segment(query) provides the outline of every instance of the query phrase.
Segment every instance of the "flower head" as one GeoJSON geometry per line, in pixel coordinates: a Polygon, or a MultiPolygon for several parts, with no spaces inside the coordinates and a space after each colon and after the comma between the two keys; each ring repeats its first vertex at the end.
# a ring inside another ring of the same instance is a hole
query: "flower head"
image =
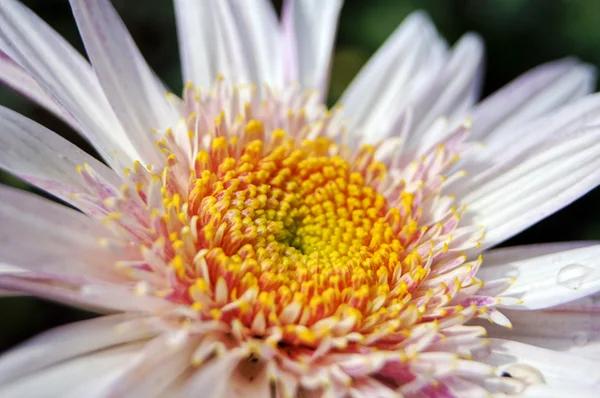
{"type": "Polygon", "coordinates": [[[72,1],[72,7],[94,69],[28,10],[13,0],[0,4],[1,79],[56,112],[94,144],[110,169],[30,120],[0,108],[2,167],[78,208],[80,212],[7,188],[1,188],[2,244],[0,286],[114,314],[76,324],[38,338],[0,359],[0,390],[5,396],[55,392],[101,396],[471,396],[522,393],[564,388],[543,356],[572,361],[574,372],[590,377],[580,392],[597,384],[593,359],[531,347],[523,331],[510,335],[512,313],[525,330],[530,321],[514,310],[553,307],[597,292],[600,245],[585,243],[483,251],[570,202],[598,184],[599,131],[593,127],[600,100],[587,94],[594,76],[590,68],[570,59],[539,67],[480,105],[474,106],[482,50],[479,38],[469,34],[449,51],[423,14],[411,15],[347,91],[339,105],[329,110],[322,103],[339,2],[289,1],[285,6],[281,29],[269,4],[261,1],[239,3],[176,1],[184,75],[190,79],[181,98],[162,94],[162,85],[148,69],[109,1],[72,1]],[[216,44],[200,28],[213,21],[216,44]],[[523,135],[520,146],[514,148],[511,141],[523,135]],[[550,95],[557,100],[551,103],[537,98],[550,95]]]}

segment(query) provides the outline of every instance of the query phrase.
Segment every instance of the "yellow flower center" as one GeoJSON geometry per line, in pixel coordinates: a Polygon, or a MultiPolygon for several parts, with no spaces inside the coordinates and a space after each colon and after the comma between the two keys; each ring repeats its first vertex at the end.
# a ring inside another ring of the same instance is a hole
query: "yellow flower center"
{"type": "Polygon", "coordinates": [[[164,202],[168,210],[175,207],[185,226],[180,230],[169,231],[174,253],[170,262],[181,285],[187,287],[184,297],[202,318],[228,322],[240,322],[253,337],[268,334],[269,327],[277,327],[283,334],[281,341],[291,344],[316,345],[324,336],[347,335],[354,331],[367,332],[387,324],[391,332],[403,328],[397,317],[410,298],[408,282],[417,283],[426,276],[417,253],[406,253],[405,248],[417,231],[417,224],[413,217],[412,195],[397,192],[397,200],[391,206],[377,188],[388,172],[383,164],[373,161],[374,148],[366,146],[352,156],[328,138],[298,141],[281,130],[271,132],[269,140],[264,142],[264,128],[260,122],[252,120],[245,127],[243,137],[214,137],[206,151],[200,151],[195,158],[187,201],[163,188],[164,202]],[[184,235],[193,237],[187,244],[184,235]]]}

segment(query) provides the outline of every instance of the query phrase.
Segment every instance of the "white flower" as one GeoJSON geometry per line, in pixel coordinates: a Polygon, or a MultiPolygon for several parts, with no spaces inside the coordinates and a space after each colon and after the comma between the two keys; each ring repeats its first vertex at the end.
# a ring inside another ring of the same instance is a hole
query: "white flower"
{"type": "Polygon", "coordinates": [[[0,396],[192,396],[215,397],[248,396],[457,396],[522,395],[594,397],[600,384],[599,335],[600,243],[590,242],[487,250],[586,193],[600,182],[600,96],[589,95],[595,79],[593,68],[570,59],[540,66],[477,105],[483,47],[479,38],[468,33],[450,50],[423,13],[412,14],[372,59],[330,112],[322,105],[340,1],[292,0],[285,2],[281,25],[268,1],[175,1],[184,76],[188,82],[181,99],[169,93],[148,67],[108,0],[70,1],[91,65],[42,21],[15,0],[0,1],[0,79],[52,111],[84,136],[104,159],[109,168],[47,129],[6,108],[0,108],[0,167],[78,208],[79,212],[18,190],[0,186],[0,288],[35,295],[112,314],[49,331],[0,358],[0,396]]]}

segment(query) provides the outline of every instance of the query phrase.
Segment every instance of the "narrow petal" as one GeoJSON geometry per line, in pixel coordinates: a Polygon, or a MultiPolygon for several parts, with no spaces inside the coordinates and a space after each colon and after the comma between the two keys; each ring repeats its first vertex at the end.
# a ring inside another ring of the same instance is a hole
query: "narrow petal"
{"type": "Polygon", "coordinates": [[[145,162],[160,165],[162,161],[152,133],[152,129],[162,129],[175,125],[176,115],[167,101],[164,89],[146,63],[122,21],[108,0],[85,0],[81,1],[71,1],[71,6],[87,51],[104,92],[109,100],[121,124],[145,162]]]}
{"type": "Polygon", "coordinates": [[[0,2],[0,49],[35,79],[38,84],[62,107],[63,111],[69,114],[77,121],[85,135],[111,167],[119,170],[139,157],[124,134],[106,98],[90,65],[77,51],[42,20],[17,1],[8,0],[0,2]]]}
{"type": "Polygon", "coordinates": [[[447,58],[446,44],[439,36],[433,24],[427,15],[421,12],[416,12],[407,17],[384,44],[361,70],[340,99],[346,114],[351,116],[349,124],[350,130],[359,130],[368,135],[362,138],[369,142],[375,142],[390,134],[393,121],[405,112],[407,107],[411,106],[411,98],[438,74],[447,58]]]}
{"type": "Polygon", "coordinates": [[[524,305],[518,305],[514,309],[535,309],[546,308],[565,303],[587,296],[600,290],[600,244],[590,244],[586,246],[554,251],[554,245],[543,245],[547,250],[543,251],[539,248],[532,255],[527,249],[511,248],[493,250],[485,254],[484,261],[487,265],[480,269],[477,275],[485,282],[500,278],[513,277],[517,280],[501,295],[522,299],[524,305]]]}
{"type": "Polygon", "coordinates": [[[102,280],[123,280],[120,276],[116,275],[113,265],[122,253],[113,252],[99,243],[100,239],[110,236],[110,232],[99,222],[81,213],[32,194],[0,185],[0,224],[3,228],[0,232],[0,262],[21,267],[49,275],[68,276],[81,281],[89,281],[98,278],[102,280]]]}
{"type": "Polygon", "coordinates": [[[48,110],[60,118],[74,129],[81,133],[85,136],[85,132],[81,131],[81,127],[73,117],[61,107],[59,103],[54,100],[25,70],[16,63],[5,53],[0,50],[0,81],[48,110]]]}
{"type": "Polygon", "coordinates": [[[282,22],[283,23],[286,76],[288,82],[299,82],[302,87],[320,90],[322,96],[326,95],[331,55],[337,28],[337,23],[343,0],[333,0],[324,2],[317,0],[288,0],[283,3],[282,22]]]}
{"type": "Polygon", "coordinates": [[[593,66],[581,63],[574,59],[564,59],[541,65],[526,73],[477,105],[472,113],[473,124],[472,139],[478,139],[492,140],[496,137],[508,136],[515,137],[510,133],[524,123],[546,114],[576,99],[593,91],[595,86],[596,72],[593,66]]]}
{"type": "Polygon", "coordinates": [[[172,309],[177,306],[172,303],[155,296],[141,296],[135,292],[134,287],[130,287],[123,284],[81,285],[81,280],[76,280],[63,276],[50,277],[32,272],[28,274],[0,274],[0,289],[24,293],[41,298],[51,300],[90,311],[101,313],[128,312],[154,312],[172,309]]]}
{"type": "Polygon", "coordinates": [[[576,355],[554,351],[508,340],[490,339],[491,354],[482,360],[491,365],[499,367],[501,371],[508,366],[515,364],[523,364],[531,366],[540,371],[548,385],[563,388],[569,388],[573,386],[579,386],[583,388],[596,388],[600,382],[600,376],[597,370],[600,365],[600,361],[581,357],[576,355]]]}
{"type": "Polygon", "coordinates": [[[0,128],[2,132],[0,136],[0,167],[33,184],[55,196],[88,212],[93,212],[92,208],[87,208],[85,204],[73,199],[73,194],[88,192],[88,187],[81,176],[76,170],[78,166],[89,165],[100,175],[102,179],[116,191],[119,186],[119,179],[116,173],[66,140],[49,130],[29,119],[7,108],[0,107],[0,128]]]}
{"type": "Polygon", "coordinates": [[[215,51],[218,51],[219,44],[215,42],[214,27],[211,21],[213,12],[212,3],[192,0],[175,0],[174,3],[177,26],[179,48],[181,56],[183,82],[193,82],[196,86],[206,88],[210,87],[219,72],[215,51]]]}
{"type": "MultiPolygon", "coordinates": [[[[467,115],[466,113],[478,98],[481,84],[484,53],[484,47],[482,39],[475,34],[467,33],[456,43],[446,64],[434,80],[414,98],[413,118],[416,122],[411,133],[409,143],[421,148],[426,147],[431,143],[438,142],[443,136],[426,137],[426,141],[421,135],[430,128],[432,124],[438,117],[443,116],[449,119],[451,123],[461,122],[467,115]]],[[[453,129],[447,129],[441,133],[450,134],[453,129]]]]}
{"type": "Polygon", "coordinates": [[[197,343],[197,339],[184,338],[182,342],[177,338],[171,341],[166,333],[148,342],[133,359],[122,364],[118,370],[119,375],[103,385],[100,391],[95,392],[99,397],[110,396],[157,397],[163,397],[165,389],[192,365],[191,358],[194,347],[197,343]]]}
{"type": "Polygon", "coordinates": [[[471,191],[475,190],[485,182],[504,172],[512,160],[518,162],[535,148],[539,148],[559,138],[566,139],[580,131],[587,126],[596,125],[600,122],[600,95],[594,94],[576,100],[550,114],[505,132],[501,135],[495,135],[486,139],[485,145],[477,151],[460,162],[458,166],[469,174],[469,178],[452,185],[452,189],[458,196],[462,196],[471,191]]]}
{"type": "Polygon", "coordinates": [[[90,388],[97,381],[110,376],[125,363],[135,357],[141,347],[140,343],[130,343],[107,350],[103,350],[78,357],[61,363],[46,369],[18,379],[0,386],[0,396],[9,398],[30,397],[39,397],[74,396],[95,396],[90,388]],[[79,391],[79,395],[74,394],[79,391]]]}
{"type": "Polygon", "coordinates": [[[226,36],[234,39],[230,46],[237,44],[239,53],[243,55],[243,62],[247,69],[248,81],[257,84],[267,84],[272,87],[283,88],[283,67],[281,53],[281,33],[275,11],[269,1],[264,0],[240,1],[231,0],[216,3],[221,15],[222,28],[231,30],[226,36]]]}
{"type": "Polygon", "coordinates": [[[585,302],[574,304],[582,300],[545,310],[527,311],[503,310],[503,314],[509,318],[513,326],[511,330],[495,325],[485,325],[489,337],[507,339],[557,351],[570,353],[594,359],[600,358],[600,308],[597,304],[594,308],[585,302]]]}
{"type": "Polygon", "coordinates": [[[576,382],[572,385],[559,387],[546,385],[533,385],[520,394],[520,397],[527,398],[571,397],[584,398],[597,398],[598,394],[597,385],[593,388],[586,388],[579,385],[576,382]]]}
{"type": "Polygon", "coordinates": [[[462,202],[468,206],[466,217],[468,223],[485,226],[487,233],[482,243],[482,248],[490,247],[512,236],[572,202],[592,189],[600,183],[600,128],[591,127],[565,138],[561,137],[548,143],[541,148],[533,148],[525,155],[513,160],[504,166],[503,170],[468,193],[462,198],[462,202]]]}
{"type": "Polygon", "coordinates": [[[40,370],[61,362],[84,354],[138,340],[147,338],[154,333],[137,318],[136,327],[118,327],[126,322],[133,322],[137,317],[133,315],[117,314],[83,321],[56,328],[39,335],[0,357],[0,385],[34,373],[40,370]]]}

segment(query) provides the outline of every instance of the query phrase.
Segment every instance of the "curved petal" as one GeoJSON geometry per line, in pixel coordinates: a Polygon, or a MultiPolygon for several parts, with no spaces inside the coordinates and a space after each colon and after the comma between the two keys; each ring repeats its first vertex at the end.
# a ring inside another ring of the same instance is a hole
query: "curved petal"
{"type": "Polygon", "coordinates": [[[0,262],[59,277],[70,277],[80,281],[103,280],[120,280],[124,278],[116,274],[113,265],[123,254],[114,249],[110,249],[100,244],[99,240],[110,236],[108,229],[101,223],[81,213],[32,194],[0,185],[0,246],[0,262]]]}
{"type": "Polygon", "coordinates": [[[573,385],[559,387],[544,385],[534,385],[528,388],[519,395],[521,398],[550,398],[554,397],[559,398],[563,397],[592,398],[596,398],[598,394],[597,386],[590,388],[583,387],[574,382],[573,385]]]}
{"type": "MultiPolygon", "coordinates": [[[[417,94],[412,101],[413,120],[418,121],[413,127],[409,136],[409,144],[424,149],[432,143],[440,141],[444,136],[433,136],[423,137],[422,134],[427,131],[436,131],[430,128],[434,121],[441,116],[446,117],[452,123],[462,122],[467,112],[478,98],[480,89],[483,72],[484,46],[480,37],[472,33],[467,33],[454,45],[449,58],[443,68],[427,87],[417,94]]],[[[440,132],[445,135],[452,133],[452,129],[440,130],[440,132]]]]}
{"type": "Polygon", "coordinates": [[[485,324],[489,337],[512,340],[556,351],[574,354],[594,359],[600,358],[600,308],[597,304],[594,309],[583,303],[566,305],[544,310],[524,311],[505,310],[501,312],[511,321],[512,329],[508,329],[494,324],[485,324]]]}
{"type": "Polygon", "coordinates": [[[153,339],[144,346],[135,357],[120,367],[118,376],[113,378],[94,393],[99,397],[111,396],[118,397],[122,396],[145,397],[160,397],[165,396],[164,391],[180,376],[191,367],[192,363],[191,357],[194,349],[197,344],[197,339],[185,337],[181,342],[177,337],[171,342],[168,335],[164,334],[153,339]]]}
{"type": "Polygon", "coordinates": [[[119,170],[139,157],[124,134],[88,62],[48,25],[20,3],[13,0],[0,1],[0,49],[35,79],[40,86],[81,126],[81,130],[112,168],[119,170]]]}
{"type": "Polygon", "coordinates": [[[520,162],[527,154],[535,153],[534,149],[543,147],[554,140],[565,139],[577,133],[587,126],[592,126],[600,124],[600,94],[594,94],[580,98],[548,115],[535,120],[500,136],[496,136],[486,141],[484,146],[477,151],[459,162],[458,167],[466,171],[470,177],[451,186],[452,191],[458,196],[463,196],[467,193],[475,190],[485,182],[505,172],[509,167],[512,161],[520,162]]]}
{"type": "Polygon", "coordinates": [[[548,113],[576,99],[593,91],[595,86],[596,72],[593,66],[581,63],[574,59],[563,59],[541,65],[529,71],[521,76],[478,104],[472,112],[473,127],[471,137],[477,140],[484,139],[488,142],[501,137],[505,140],[512,141],[518,137],[513,133],[522,124],[548,113]]]}
{"type": "Polygon", "coordinates": [[[482,243],[482,248],[490,247],[512,236],[572,202],[598,185],[600,181],[600,127],[590,127],[565,138],[561,137],[550,142],[541,148],[533,148],[525,155],[512,160],[504,166],[503,170],[464,195],[460,201],[468,206],[465,221],[472,224],[485,226],[487,233],[482,243]]]}
{"type": "Polygon", "coordinates": [[[484,362],[502,369],[513,364],[526,364],[539,370],[543,375],[547,385],[562,388],[568,388],[575,385],[584,388],[597,388],[600,381],[600,375],[597,370],[600,365],[600,361],[581,357],[576,355],[558,352],[508,340],[490,339],[491,354],[483,359],[484,362]]]}
{"type": "Polygon", "coordinates": [[[85,132],[81,131],[81,127],[73,117],[61,107],[59,103],[52,98],[27,72],[10,58],[7,54],[0,50],[0,81],[42,106],[60,118],[71,127],[85,136],[85,132]]]}
{"type": "Polygon", "coordinates": [[[282,12],[282,20],[284,36],[285,65],[287,82],[299,82],[303,88],[318,89],[323,99],[327,91],[331,53],[333,48],[339,14],[342,6],[342,0],[332,0],[324,2],[317,0],[285,0],[282,12]]]}
{"type": "Polygon", "coordinates": [[[82,285],[81,281],[63,276],[50,277],[45,275],[32,272],[27,274],[0,274],[0,289],[25,293],[41,298],[52,300],[91,311],[102,313],[127,312],[158,312],[175,308],[176,304],[155,296],[137,294],[133,287],[122,284],[82,285]]]}
{"type": "Polygon", "coordinates": [[[375,142],[392,133],[391,129],[394,119],[402,115],[411,104],[411,97],[432,80],[441,69],[447,59],[446,43],[439,36],[432,22],[425,13],[415,12],[406,18],[390,37],[362,69],[346,90],[339,102],[344,108],[346,114],[351,116],[348,129],[362,131],[366,136],[362,139],[368,142],[375,142]]]}
{"type": "Polygon", "coordinates": [[[31,120],[11,110],[0,106],[0,163],[0,167],[31,183],[90,214],[94,211],[90,204],[76,200],[72,195],[88,192],[89,188],[80,174],[76,170],[78,166],[88,165],[96,172],[108,189],[118,192],[120,181],[117,174],[95,159],[61,137],[31,120]]]}
{"type": "Polygon", "coordinates": [[[18,379],[0,386],[0,396],[10,398],[28,397],[89,396],[95,391],[89,388],[104,378],[109,377],[118,371],[123,364],[135,357],[142,346],[140,343],[131,343],[107,350],[103,350],[66,361],[46,369],[18,379]]]}
{"type": "Polygon", "coordinates": [[[0,385],[25,377],[45,368],[84,354],[135,341],[148,338],[156,332],[151,331],[138,316],[133,315],[117,314],[74,323],[53,329],[37,336],[21,345],[0,356],[0,385]],[[129,327],[125,327],[127,322],[132,323],[129,327]],[[130,326],[135,322],[135,327],[130,326]]]}
{"type": "Polygon", "coordinates": [[[142,161],[159,166],[164,161],[154,143],[153,130],[174,126],[177,119],[175,112],[168,104],[164,89],[146,63],[114,8],[108,0],[84,0],[80,1],[71,1],[71,6],[89,57],[105,94],[109,100],[117,117],[141,156],[142,161]]]}
{"type": "MultiPolygon", "coordinates": [[[[554,245],[541,245],[548,250],[544,251],[539,247],[532,255],[526,248],[522,249],[514,248],[492,250],[485,254],[484,259],[486,266],[480,268],[477,276],[485,282],[501,278],[514,277],[515,281],[501,296],[520,298],[524,303],[513,308],[518,309],[535,309],[546,308],[565,303],[587,296],[600,290],[600,243],[562,250],[553,250],[554,245]]],[[[563,248],[564,244],[556,248],[563,248]]]]}

